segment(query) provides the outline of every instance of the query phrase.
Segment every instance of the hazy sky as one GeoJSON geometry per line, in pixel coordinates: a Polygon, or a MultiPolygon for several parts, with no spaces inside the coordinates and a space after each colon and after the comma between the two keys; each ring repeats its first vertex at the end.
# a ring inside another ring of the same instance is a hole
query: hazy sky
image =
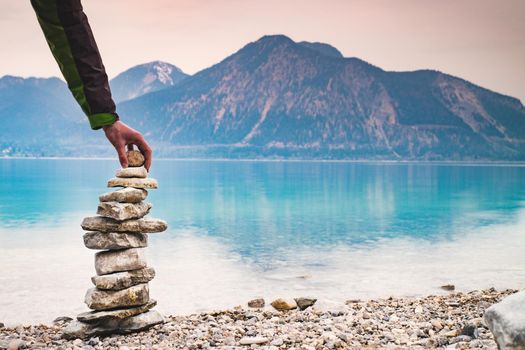
{"type": "MultiPolygon", "coordinates": [[[[248,43],[266,34],[284,34],[297,41],[305,40],[326,42],[336,47],[346,56],[356,56],[387,70],[412,70],[424,68],[436,69],[464,78],[487,88],[525,100],[525,1],[517,0],[274,0],[85,0],[84,5],[110,77],[134,65],[158,59],[173,63],[188,73],[193,73],[219,61],[248,43]]],[[[0,0],[0,75],[43,76],[60,75],[49,51],[28,0],[0,0]]]]}

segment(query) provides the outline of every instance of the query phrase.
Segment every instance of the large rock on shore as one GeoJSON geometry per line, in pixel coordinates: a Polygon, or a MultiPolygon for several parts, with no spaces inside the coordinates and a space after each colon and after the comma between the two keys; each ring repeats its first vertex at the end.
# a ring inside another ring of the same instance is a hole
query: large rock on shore
{"type": "Polygon", "coordinates": [[[98,275],[103,275],[115,272],[127,271],[141,269],[147,266],[144,249],[131,248],[130,249],[103,251],[95,254],[95,269],[98,275]]]}
{"type": "Polygon", "coordinates": [[[117,308],[126,308],[144,305],[149,302],[149,288],[147,284],[140,284],[118,291],[109,291],[92,288],[87,291],[85,298],[85,303],[90,309],[97,310],[109,310],[117,308]]]}
{"type": "Polygon", "coordinates": [[[158,303],[154,300],[150,299],[146,304],[136,307],[127,308],[111,310],[103,311],[94,311],[86,312],[82,313],[77,316],[77,320],[88,323],[96,323],[105,322],[112,319],[120,320],[143,313],[153,308],[158,303]]]}
{"type": "Polygon", "coordinates": [[[139,219],[143,217],[148,214],[153,204],[147,202],[131,203],[109,202],[101,202],[98,206],[97,210],[97,214],[101,216],[111,218],[116,220],[121,221],[132,219],[139,219]]]}
{"type": "Polygon", "coordinates": [[[107,290],[119,290],[127,288],[137,284],[146,283],[150,281],[154,278],[155,274],[155,270],[151,267],[147,267],[145,268],[131,271],[127,271],[114,273],[98,276],[93,276],[91,279],[93,283],[98,289],[107,290]]]}
{"type": "Polygon", "coordinates": [[[85,246],[90,249],[110,249],[114,250],[132,248],[140,248],[147,247],[148,243],[148,238],[147,234],[137,233],[119,233],[113,232],[107,233],[95,231],[96,232],[86,232],[83,237],[85,246]]]}
{"type": "Polygon", "coordinates": [[[100,202],[109,202],[114,201],[124,203],[137,203],[143,200],[147,197],[148,193],[145,189],[139,189],[130,187],[126,187],[112,192],[105,193],[99,196],[100,202]]]}
{"type": "Polygon", "coordinates": [[[507,297],[500,302],[489,307],[484,314],[484,320],[493,334],[500,350],[525,350],[525,291],[521,291],[507,297]]]}
{"type": "Polygon", "coordinates": [[[167,223],[164,221],[159,219],[145,218],[120,222],[116,220],[99,216],[94,217],[88,217],[84,218],[81,225],[84,230],[89,231],[114,232],[152,233],[162,232],[167,229],[167,223]]]}
{"type": "Polygon", "coordinates": [[[130,187],[144,189],[154,189],[158,188],[158,184],[155,179],[147,178],[143,179],[139,178],[113,178],[108,181],[107,187],[130,187]]]}

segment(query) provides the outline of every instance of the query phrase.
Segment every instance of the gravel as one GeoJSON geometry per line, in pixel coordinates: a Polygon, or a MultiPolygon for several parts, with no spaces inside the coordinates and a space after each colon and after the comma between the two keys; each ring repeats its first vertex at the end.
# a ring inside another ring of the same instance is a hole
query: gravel
{"type": "Polygon", "coordinates": [[[60,336],[69,319],[55,320],[55,325],[38,325],[7,327],[0,327],[0,350],[14,348],[79,350],[106,349],[130,350],[137,349],[206,349],[210,348],[227,349],[264,349],[273,350],[284,349],[307,350],[342,349],[422,349],[435,348],[458,349],[498,349],[492,335],[482,320],[485,309],[517,290],[485,290],[419,298],[392,298],[363,301],[350,300],[335,310],[323,310],[314,306],[302,311],[298,309],[287,311],[236,308],[229,310],[181,316],[165,317],[167,322],[140,333],[67,341],[60,336]]]}

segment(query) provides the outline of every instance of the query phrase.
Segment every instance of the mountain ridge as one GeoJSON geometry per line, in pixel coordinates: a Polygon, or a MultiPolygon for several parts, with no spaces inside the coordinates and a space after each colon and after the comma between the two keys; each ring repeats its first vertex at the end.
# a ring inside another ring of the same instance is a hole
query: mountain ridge
{"type": "Polygon", "coordinates": [[[119,74],[109,81],[113,97],[116,103],[131,99],[142,95],[149,92],[157,91],[176,84],[182,80],[189,76],[176,66],[166,62],[157,60],[137,65],[130,68],[119,74]]]}
{"type": "MultiPolygon", "coordinates": [[[[149,125],[150,136],[172,145],[198,146],[216,144],[229,145],[235,153],[240,146],[255,147],[264,155],[318,157],[324,150],[339,158],[384,157],[398,159],[444,159],[506,157],[520,157],[523,152],[521,141],[513,144],[507,127],[485,112],[473,90],[482,95],[490,95],[490,91],[472,84],[465,86],[466,81],[434,70],[420,70],[412,72],[388,72],[357,58],[337,58],[315,53],[283,36],[266,36],[245,46],[219,63],[196,74],[181,84],[174,87],[140,97],[119,106],[138,125],[155,115],[156,126],[149,125]],[[323,127],[325,121],[334,125],[326,133],[309,139],[308,135],[323,127]],[[304,107],[287,115],[286,104],[295,104],[302,101],[304,107]],[[325,98],[329,80],[339,85],[331,93],[333,98],[325,98]],[[312,100],[325,105],[325,110],[312,111],[312,100]],[[291,140],[282,139],[283,130],[295,130],[291,140]],[[455,112],[451,111],[455,100],[464,104],[455,112]],[[288,119],[286,127],[277,126],[277,119],[288,119]],[[316,113],[333,115],[331,119],[316,118],[316,113]],[[273,89],[273,98],[281,101],[276,106],[267,93],[273,89]],[[443,132],[443,127],[453,130],[456,135],[450,136],[443,132]],[[427,147],[428,142],[440,148],[435,155],[431,145],[427,147]],[[258,69],[267,69],[265,74],[257,76],[258,69]],[[420,128],[421,138],[416,137],[415,128],[420,128]],[[283,96],[297,94],[286,102],[283,96]],[[184,104],[191,105],[194,110],[183,109],[184,104]],[[296,150],[312,148],[311,153],[296,150]],[[264,138],[273,132],[275,139],[264,138]],[[409,86],[401,90],[399,84],[409,86]],[[344,108],[337,108],[338,104],[345,104],[344,108]],[[287,148],[292,152],[279,152],[287,148]],[[370,148],[371,140],[376,143],[370,148]],[[442,142],[431,141],[440,138],[442,142]],[[448,89],[448,96],[443,89],[448,89]]],[[[511,107],[523,116],[523,107],[517,99],[511,98],[511,107]]],[[[523,128],[523,117],[519,117],[519,131],[523,128]]],[[[504,95],[488,96],[493,99],[504,95]]]]}
{"type": "MultiPolygon", "coordinates": [[[[321,43],[296,42],[283,35],[270,35],[249,43],[214,65],[155,91],[142,91],[143,95],[118,103],[118,111],[123,121],[142,131],[154,146],[159,157],[276,158],[424,160],[525,160],[525,109],[519,99],[492,91],[460,78],[436,70],[388,71],[355,57],[345,57],[333,46],[321,43]]],[[[139,74],[135,80],[139,85],[146,74],[139,74]]],[[[81,141],[90,142],[89,136],[83,135],[81,141]]]]}

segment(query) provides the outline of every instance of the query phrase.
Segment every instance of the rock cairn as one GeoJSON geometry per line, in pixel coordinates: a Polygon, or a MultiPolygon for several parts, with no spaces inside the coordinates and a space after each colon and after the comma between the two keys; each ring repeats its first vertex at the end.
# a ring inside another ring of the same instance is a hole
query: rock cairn
{"type": "Polygon", "coordinates": [[[152,308],[156,305],[156,300],[150,299],[148,284],[155,276],[154,268],[147,266],[144,251],[148,244],[148,233],[162,232],[168,228],[165,221],[145,217],[153,206],[145,201],[148,194],[147,189],[157,189],[156,179],[147,178],[148,174],[143,166],[144,158],[139,151],[128,151],[129,167],[117,170],[116,177],[108,180],[108,187],[123,187],[117,190],[100,195],[100,201],[97,211],[98,216],[84,218],[81,227],[88,232],[83,235],[85,247],[102,251],[95,253],[95,265],[96,275],[91,280],[95,287],[88,290],[85,297],[85,302],[92,311],[79,314],[76,320],[72,321],[64,331],[64,338],[84,338],[113,333],[129,333],[143,330],[164,321],[163,316],[152,308]]]}

